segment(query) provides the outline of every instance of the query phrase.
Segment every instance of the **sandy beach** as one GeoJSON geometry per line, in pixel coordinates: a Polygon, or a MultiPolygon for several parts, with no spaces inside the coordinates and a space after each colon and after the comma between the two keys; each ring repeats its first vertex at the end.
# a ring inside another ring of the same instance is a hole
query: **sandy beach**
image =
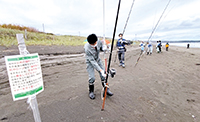
{"type": "MultiPolygon", "coordinates": [[[[30,53],[39,53],[41,61],[44,85],[44,91],[37,95],[37,99],[42,122],[200,122],[200,49],[194,48],[187,49],[183,47],[170,46],[167,52],[163,46],[162,53],[156,53],[155,46],[152,56],[146,55],[141,57],[136,67],[135,64],[140,53],[140,48],[137,46],[127,46],[127,51],[125,55],[125,61],[126,67],[124,68],[118,66],[118,61],[114,62],[116,51],[113,51],[111,68],[115,68],[117,72],[114,78],[109,77],[108,81],[111,91],[115,94],[111,97],[106,97],[105,110],[101,112],[102,102],[100,95],[102,88],[99,76],[97,72],[96,73],[95,91],[96,99],[92,101],[88,96],[88,75],[86,71],[86,67],[83,46],[72,47],[56,46],[29,46],[27,48],[30,53]]],[[[10,88],[5,63],[3,56],[19,54],[16,46],[8,48],[0,47],[1,53],[0,64],[0,122],[34,122],[32,111],[27,108],[26,99],[17,101],[13,101],[10,88]]]]}

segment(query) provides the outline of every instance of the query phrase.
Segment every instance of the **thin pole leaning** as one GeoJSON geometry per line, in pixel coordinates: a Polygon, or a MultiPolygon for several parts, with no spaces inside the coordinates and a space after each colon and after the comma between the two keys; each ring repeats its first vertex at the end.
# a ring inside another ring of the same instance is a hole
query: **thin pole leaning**
{"type": "Polygon", "coordinates": [[[126,27],[128,23],[129,18],[133,7],[135,0],[133,0],[130,11],[129,12],[126,22],[125,26],[124,27],[123,33],[122,34],[124,35],[126,27]]]}
{"type": "Polygon", "coordinates": [[[165,8],[158,21],[151,33],[149,39],[148,37],[148,41],[147,41],[148,43],[151,38],[159,23],[166,10],[168,6],[171,1],[172,0],[169,0],[169,1],[165,8]]]}

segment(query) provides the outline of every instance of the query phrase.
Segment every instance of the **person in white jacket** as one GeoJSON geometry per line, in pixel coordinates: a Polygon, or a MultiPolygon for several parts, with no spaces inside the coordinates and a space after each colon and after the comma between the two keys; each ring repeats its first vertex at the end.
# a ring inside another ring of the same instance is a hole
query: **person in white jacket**
{"type": "Polygon", "coordinates": [[[147,42],[147,55],[151,55],[153,51],[153,44],[152,46],[151,42],[147,42]]]}
{"type": "Polygon", "coordinates": [[[138,45],[141,47],[141,51],[140,55],[142,55],[144,51],[145,45],[143,41],[138,45]]]}

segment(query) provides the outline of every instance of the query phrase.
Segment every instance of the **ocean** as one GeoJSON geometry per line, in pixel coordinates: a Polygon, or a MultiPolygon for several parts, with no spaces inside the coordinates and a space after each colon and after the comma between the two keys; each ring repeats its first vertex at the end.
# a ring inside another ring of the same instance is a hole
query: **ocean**
{"type": "MultiPolygon", "coordinates": [[[[190,46],[190,48],[200,48],[200,41],[162,41],[162,45],[165,46],[166,42],[168,42],[170,47],[170,45],[175,46],[186,47],[187,49],[187,44],[191,45],[190,46]]],[[[156,43],[155,41],[154,43],[156,43]]]]}
{"type": "MultiPolygon", "coordinates": [[[[169,45],[171,45],[183,47],[187,47],[187,44],[189,44],[189,47],[192,48],[200,48],[200,42],[186,42],[188,43],[184,42],[179,42],[181,43],[169,43],[169,45]]],[[[162,44],[165,45],[165,43],[162,44]]]]}

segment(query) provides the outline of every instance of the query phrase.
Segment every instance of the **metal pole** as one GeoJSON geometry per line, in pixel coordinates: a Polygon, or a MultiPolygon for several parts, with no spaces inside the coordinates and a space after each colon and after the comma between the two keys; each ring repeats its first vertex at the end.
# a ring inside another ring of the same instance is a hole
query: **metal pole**
{"type": "MultiPolygon", "coordinates": [[[[105,39],[105,0],[103,0],[103,36],[104,46],[106,46],[107,47],[105,39]]],[[[105,71],[107,71],[107,61],[106,54],[106,50],[104,50],[104,58],[105,64],[104,62],[105,66],[105,71]]]]}
{"type": "MultiPolygon", "coordinates": [[[[39,111],[37,101],[36,95],[31,95],[33,96],[29,96],[29,99],[28,97],[27,102],[31,108],[33,112],[35,122],[41,122],[40,114],[39,111]]],[[[24,56],[30,53],[27,51],[23,36],[23,34],[16,34],[16,35],[18,42],[18,46],[20,54],[20,55],[24,55],[24,56]]]]}
{"type": "Polygon", "coordinates": [[[104,46],[105,44],[105,0],[103,0],[103,34],[104,46]]]}
{"type": "Polygon", "coordinates": [[[41,120],[38,106],[36,95],[33,95],[29,97],[27,101],[27,104],[28,102],[33,112],[33,114],[35,122],[41,122],[41,120]]]}
{"type": "Polygon", "coordinates": [[[25,29],[25,38],[27,41],[27,29],[25,29]]]}

